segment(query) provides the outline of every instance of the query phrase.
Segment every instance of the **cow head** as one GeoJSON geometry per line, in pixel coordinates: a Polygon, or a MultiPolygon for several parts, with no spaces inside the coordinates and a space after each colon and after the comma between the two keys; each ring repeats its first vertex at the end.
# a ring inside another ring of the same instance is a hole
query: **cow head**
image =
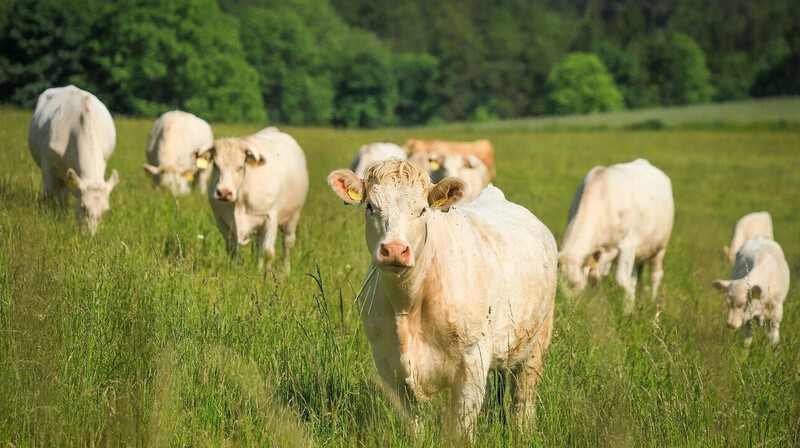
{"type": "Polygon", "coordinates": [[[195,167],[184,169],[164,165],[157,167],[147,164],[143,164],[143,168],[145,172],[152,176],[153,184],[163,186],[170,190],[174,196],[184,195],[189,193],[191,185],[199,168],[195,167]]]}
{"type": "Polygon", "coordinates": [[[109,210],[109,199],[111,191],[114,189],[118,182],[118,174],[117,170],[113,170],[107,181],[100,180],[95,182],[83,181],[73,169],[69,168],[66,173],[67,183],[73,193],[77,199],[75,203],[74,209],[76,220],[80,223],[85,223],[93,236],[97,231],[102,214],[109,210]]]}
{"type": "Polygon", "coordinates": [[[740,328],[742,324],[756,317],[760,316],[761,306],[760,298],[762,291],[760,286],[756,285],[751,285],[747,279],[740,279],[736,280],[718,280],[714,281],[713,286],[717,289],[724,292],[725,298],[728,305],[728,314],[726,322],[727,326],[732,329],[736,329],[740,328]]]}
{"type": "Polygon", "coordinates": [[[334,192],[347,204],[365,204],[366,242],[374,263],[385,273],[399,274],[414,266],[424,246],[427,235],[426,223],[431,209],[447,211],[451,205],[462,197],[466,186],[462,180],[448,177],[436,184],[432,184],[427,173],[407,161],[389,160],[369,167],[364,179],[360,179],[351,170],[337,170],[328,175],[328,182],[334,192]]]}
{"type": "Polygon", "coordinates": [[[264,165],[266,161],[256,148],[252,138],[245,137],[243,138],[233,138],[219,139],[195,152],[196,165],[199,169],[203,169],[213,162],[215,168],[210,193],[218,202],[235,202],[238,197],[238,191],[244,177],[244,173],[247,168],[254,168],[264,165]]]}
{"type": "Polygon", "coordinates": [[[599,250],[581,258],[577,258],[569,256],[562,251],[558,257],[558,263],[562,285],[569,294],[576,294],[582,292],[586,287],[590,278],[590,273],[592,276],[592,280],[595,281],[600,278],[600,269],[597,264],[602,254],[599,250]]]}

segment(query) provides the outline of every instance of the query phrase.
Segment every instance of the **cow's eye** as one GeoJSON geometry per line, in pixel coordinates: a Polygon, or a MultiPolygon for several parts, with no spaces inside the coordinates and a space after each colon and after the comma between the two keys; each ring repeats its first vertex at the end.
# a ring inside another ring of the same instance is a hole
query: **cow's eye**
{"type": "Polygon", "coordinates": [[[425,215],[427,211],[427,207],[423,207],[418,216],[419,217],[421,217],[425,215]]]}

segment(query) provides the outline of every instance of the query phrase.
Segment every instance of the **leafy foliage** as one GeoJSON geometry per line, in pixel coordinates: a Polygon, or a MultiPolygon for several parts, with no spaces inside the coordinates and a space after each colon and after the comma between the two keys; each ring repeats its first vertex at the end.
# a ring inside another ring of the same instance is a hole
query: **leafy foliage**
{"type": "Polygon", "coordinates": [[[613,79],[600,59],[595,55],[587,53],[575,52],[568,55],[565,59],[554,66],[548,79],[550,90],[550,98],[554,112],[561,114],[588,113],[619,110],[624,107],[622,95],[615,85],[613,79]]]}
{"type": "Polygon", "coordinates": [[[380,126],[409,125],[458,120],[488,120],[559,112],[551,99],[547,80],[554,66],[571,52],[594,53],[605,64],[628,107],[637,108],[800,93],[800,12],[790,0],[774,0],[766,4],[708,0],[666,2],[600,0],[572,2],[509,0],[466,0],[461,2],[366,0],[175,0],[164,3],[153,0],[7,0],[0,5],[0,102],[31,107],[38,93],[50,86],[73,83],[93,91],[116,112],[152,117],[168,109],[185,108],[216,121],[273,121],[296,125],[380,126]]]}

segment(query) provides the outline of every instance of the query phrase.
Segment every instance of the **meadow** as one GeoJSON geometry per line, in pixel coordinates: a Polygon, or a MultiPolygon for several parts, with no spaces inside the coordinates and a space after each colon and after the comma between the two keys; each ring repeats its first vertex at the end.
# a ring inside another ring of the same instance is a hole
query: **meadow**
{"type": "MultiPolygon", "coordinates": [[[[377,447],[441,446],[444,395],[421,407],[424,430],[415,437],[380,388],[354,301],[368,266],[361,208],[344,206],[329,190],[324,179],[332,169],[346,167],[360,145],[374,141],[404,142],[408,137],[493,140],[497,154],[497,186],[540,218],[561,242],[571,197],[589,168],[645,157],[672,178],[676,207],[675,227],[665,261],[663,292],[655,302],[640,290],[633,315],[622,316],[622,293],[610,279],[579,297],[556,296],[555,329],[537,402],[536,430],[522,434],[501,421],[498,403],[486,406],[475,432],[475,446],[695,446],[699,447],[800,446],[800,174],[800,132],[796,128],[613,130],[582,132],[468,127],[371,130],[288,128],[307,152],[311,184],[288,277],[258,270],[256,257],[245,247],[239,260],[229,259],[205,198],[196,193],[176,200],[166,190],[154,190],[141,167],[150,120],[115,118],[119,144],[108,165],[120,171],[120,181],[95,238],[76,225],[71,210],[46,209],[40,204],[41,176],[26,147],[31,111],[0,109],[0,441],[5,446],[354,446],[377,447]],[[743,348],[741,335],[725,328],[726,303],[711,281],[730,276],[731,266],[721,252],[738,217],[758,209],[772,212],[776,237],[786,253],[794,282],[786,302],[779,346],[769,347],[762,329],[756,329],[752,348],[743,348]]],[[[261,126],[211,124],[218,138],[257,131],[261,126]]]]}

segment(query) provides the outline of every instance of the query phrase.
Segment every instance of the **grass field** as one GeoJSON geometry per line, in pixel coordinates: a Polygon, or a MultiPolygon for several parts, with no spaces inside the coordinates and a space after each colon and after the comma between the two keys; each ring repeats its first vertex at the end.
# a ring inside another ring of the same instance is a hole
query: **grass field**
{"type": "MultiPolygon", "coordinates": [[[[152,190],[143,170],[145,139],[152,122],[117,118],[118,146],[108,165],[119,170],[121,182],[111,196],[112,207],[93,239],[75,225],[71,210],[44,210],[39,203],[40,175],[26,148],[30,112],[0,109],[0,441],[5,446],[442,446],[443,396],[422,408],[424,432],[416,438],[393,409],[379,386],[354,301],[369,262],[364,243],[362,209],[343,206],[324,183],[328,171],[346,166],[361,143],[390,140],[401,143],[409,137],[460,139],[491,138],[497,150],[498,185],[510,199],[529,208],[561,239],[572,194],[590,167],[645,157],[672,177],[676,207],[675,228],[667,254],[662,298],[654,304],[641,293],[633,316],[622,317],[622,292],[609,281],[573,300],[557,294],[555,329],[539,394],[537,430],[523,435],[499,422],[495,405],[484,411],[475,435],[476,446],[775,446],[800,446],[800,209],[800,130],[611,130],[592,132],[532,132],[516,129],[433,129],[366,131],[288,128],[308,153],[311,188],[298,231],[291,276],[282,277],[259,271],[249,249],[239,260],[229,260],[205,199],[196,194],[175,200],[167,191],[152,190]],[[740,336],[724,327],[726,304],[710,282],[730,275],[730,264],[721,255],[736,220],[746,212],[769,210],[795,280],[786,303],[779,347],[768,347],[763,331],[757,328],[752,348],[744,349],[740,336]]],[[[217,137],[256,131],[257,126],[212,125],[217,137]]]]}

